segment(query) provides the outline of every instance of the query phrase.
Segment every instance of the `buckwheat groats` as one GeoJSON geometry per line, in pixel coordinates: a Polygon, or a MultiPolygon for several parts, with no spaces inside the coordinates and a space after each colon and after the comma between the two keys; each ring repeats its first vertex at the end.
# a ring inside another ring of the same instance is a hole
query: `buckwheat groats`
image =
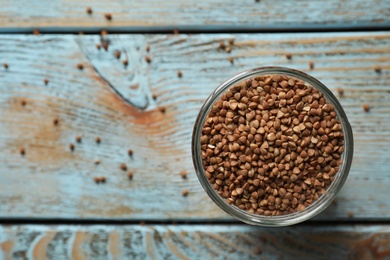
{"type": "Polygon", "coordinates": [[[254,214],[272,216],[284,215],[303,210],[314,202],[327,191],[340,167],[344,150],[344,136],[341,124],[333,105],[327,102],[323,94],[308,84],[295,78],[283,75],[266,75],[254,77],[238,83],[225,92],[213,105],[205,121],[201,132],[200,143],[202,163],[207,178],[213,189],[230,205],[254,214]]]}

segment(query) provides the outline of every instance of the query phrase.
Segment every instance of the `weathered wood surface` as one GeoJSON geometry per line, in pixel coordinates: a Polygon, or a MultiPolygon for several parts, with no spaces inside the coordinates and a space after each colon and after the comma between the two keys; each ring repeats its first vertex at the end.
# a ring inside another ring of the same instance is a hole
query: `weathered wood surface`
{"type": "Polygon", "coordinates": [[[158,0],[148,1],[120,0],[71,1],[49,0],[26,1],[16,1],[0,0],[0,28],[40,28],[44,31],[49,30],[53,31],[66,30],[94,29],[111,27],[118,28],[124,27],[127,31],[142,30],[157,30],[188,29],[192,30],[235,29],[245,28],[250,29],[274,29],[330,27],[378,26],[385,25],[389,26],[390,18],[390,0],[338,0],[318,1],[312,0],[284,1],[262,0],[258,2],[254,0],[235,1],[217,0],[190,0],[186,1],[170,0],[162,1],[158,0]],[[91,6],[93,10],[92,16],[86,13],[86,6],[91,6]],[[112,20],[105,20],[104,13],[112,13],[112,20]]]}
{"type": "Polygon", "coordinates": [[[179,225],[111,226],[96,225],[90,226],[53,226],[31,225],[23,226],[14,225],[0,227],[0,257],[5,260],[14,259],[76,259],[260,259],[390,259],[390,229],[388,225],[347,226],[343,225],[321,226],[295,226],[287,228],[261,228],[239,225],[224,226],[218,225],[179,225]]]}
{"type": "Polygon", "coordinates": [[[0,68],[0,217],[5,218],[58,218],[158,220],[165,219],[221,220],[230,218],[212,203],[201,187],[194,173],[190,151],[192,129],[195,118],[204,100],[217,85],[239,71],[263,65],[287,66],[309,72],[334,91],[341,86],[345,93],[340,99],[350,120],[355,136],[355,155],[350,175],[336,202],[316,219],[330,220],[347,219],[354,213],[354,219],[388,219],[390,215],[390,202],[387,197],[390,181],[390,72],[390,32],[377,33],[279,34],[227,35],[107,35],[111,42],[108,52],[96,49],[95,44],[99,42],[99,36],[6,36],[0,36],[0,63],[9,63],[9,69],[0,68]],[[219,41],[236,38],[231,54],[219,49],[219,41]],[[119,168],[123,162],[135,173],[132,181],[127,180],[127,174],[119,168]],[[98,185],[93,182],[93,176],[106,176],[107,183],[98,185]],[[369,113],[363,112],[362,103],[369,103],[372,107],[369,113]],[[188,178],[184,180],[180,176],[181,169],[188,171],[188,178]],[[123,52],[119,61],[114,56],[115,49],[123,52]],[[182,188],[190,190],[188,197],[181,197],[182,188]],[[376,73],[373,68],[376,64],[382,67],[382,73],[376,73]],[[315,61],[315,70],[309,71],[309,61],[315,61]],[[81,144],[74,142],[77,135],[84,137],[81,144]],[[152,58],[150,65],[144,61],[145,54],[152,58]],[[129,65],[124,67],[120,59],[129,59],[129,65]],[[19,154],[20,146],[26,149],[25,157],[19,154]],[[59,126],[53,126],[53,118],[59,118],[59,126]],[[77,146],[72,153],[69,149],[70,142],[77,146]],[[126,153],[129,148],[135,152],[132,158],[126,153]],[[290,61],[285,58],[287,51],[293,55],[290,61]],[[84,64],[84,71],[76,68],[78,63],[84,64]],[[230,56],[234,57],[234,65],[226,59],[230,56]],[[178,69],[184,73],[182,78],[177,77],[178,69]],[[100,144],[95,143],[96,135],[102,139],[100,144]],[[150,53],[146,53],[145,45],[150,45],[150,53]],[[44,77],[50,80],[48,85],[43,84],[44,77]],[[100,165],[93,164],[96,159],[102,160],[100,165]],[[163,114],[158,108],[167,107],[163,114]],[[28,103],[24,106],[20,105],[22,100],[28,103]]]}

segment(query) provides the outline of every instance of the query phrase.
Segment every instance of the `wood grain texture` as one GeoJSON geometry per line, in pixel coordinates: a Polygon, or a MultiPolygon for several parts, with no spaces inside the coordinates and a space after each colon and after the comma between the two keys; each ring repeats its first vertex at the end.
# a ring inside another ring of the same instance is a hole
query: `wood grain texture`
{"type": "Polygon", "coordinates": [[[20,226],[0,226],[0,258],[7,259],[65,259],[260,259],[390,259],[390,229],[389,225],[347,226],[342,225],[322,226],[297,226],[286,228],[259,228],[239,225],[223,226],[182,225],[110,226],[48,226],[34,225],[20,226]]]}
{"type": "Polygon", "coordinates": [[[389,25],[390,9],[390,0],[340,0],[318,1],[309,0],[287,1],[262,0],[258,2],[251,0],[236,1],[232,0],[190,0],[186,1],[170,0],[165,1],[155,0],[144,1],[124,0],[97,0],[85,2],[67,0],[63,1],[57,0],[38,0],[33,2],[0,0],[0,28],[32,28],[39,28],[43,30],[75,30],[94,28],[116,28],[125,27],[129,32],[138,28],[154,30],[159,28],[167,30],[178,29],[197,30],[201,28],[205,29],[220,28],[242,28],[253,29],[276,28],[284,29],[298,27],[308,28],[334,26],[344,26],[345,28],[364,25],[368,26],[389,25]],[[105,13],[112,13],[112,20],[107,20],[103,17],[105,13]],[[87,15],[86,6],[92,6],[93,14],[87,15]]]}
{"type": "Polygon", "coordinates": [[[231,218],[211,202],[201,187],[194,172],[190,153],[192,128],[198,112],[205,99],[216,86],[237,72],[264,65],[279,65],[307,71],[334,91],[338,87],[343,87],[345,94],[340,98],[354,131],[355,149],[353,165],[347,182],[334,203],[316,219],[330,220],[349,219],[352,212],[355,219],[388,219],[390,215],[390,203],[388,199],[388,188],[390,184],[390,71],[390,32],[377,33],[275,34],[232,35],[228,34],[206,35],[108,35],[111,44],[107,52],[95,48],[100,36],[0,36],[0,63],[9,63],[9,69],[0,68],[0,217],[5,218],[36,218],[152,220],[182,219],[203,220],[225,220],[231,218]],[[218,49],[219,41],[236,38],[230,54],[218,49]],[[114,57],[114,50],[121,50],[122,56],[130,61],[127,67],[114,57]],[[120,169],[120,163],[126,163],[129,170],[134,171],[134,179],[129,181],[126,173],[120,169]],[[107,183],[96,185],[92,177],[104,175],[107,179],[107,183]],[[364,113],[362,103],[371,104],[370,113],[364,113]],[[188,179],[181,179],[180,170],[188,171],[188,179]],[[315,61],[315,70],[309,71],[309,61],[315,61]],[[189,195],[182,198],[181,189],[189,189],[189,195]],[[373,68],[379,64],[383,71],[377,74],[373,68]],[[293,55],[291,61],[284,58],[287,51],[293,55]],[[26,149],[25,157],[19,154],[20,146],[26,149]],[[81,144],[75,142],[75,136],[83,136],[81,144]],[[144,59],[147,54],[153,59],[149,65],[144,59]],[[59,126],[53,126],[53,118],[59,118],[59,126]],[[183,78],[177,78],[177,70],[183,71],[183,78]],[[69,151],[69,143],[75,143],[75,150],[69,151]],[[78,63],[84,64],[84,71],[76,68],[78,63]],[[101,137],[101,144],[95,143],[95,136],[101,137]],[[232,65],[226,58],[230,56],[235,57],[232,65]],[[135,154],[131,157],[126,153],[131,148],[135,154]],[[151,46],[150,54],[145,51],[145,45],[151,46]],[[44,78],[50,79],[48,85],[43,84],[44,78]],[[158,107],[166,107],[166,112],[162,113],[158,107]],[[100,165],[94,165],[96,159],[102,160],[100,165]],[[27,105],[21,106],[21,100],[25,100],[27,105]]]}

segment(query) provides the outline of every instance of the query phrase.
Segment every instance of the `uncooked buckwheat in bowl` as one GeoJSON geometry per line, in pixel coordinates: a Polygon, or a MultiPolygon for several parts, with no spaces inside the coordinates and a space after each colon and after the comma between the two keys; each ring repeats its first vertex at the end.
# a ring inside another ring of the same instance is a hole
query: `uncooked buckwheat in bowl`
{"type": "Polygon", "coordinates": [[[279,67],[264,67],[246,71],[231,78],[218,87],[208,98],[201,109],[195,124],[192,143],[193,160],[199,180],[207,193],[218,206],[236,218],[249,224],[268,226],[283,226],[298,223],[308,219],[323,211],[332,201],[345,182],[352,162],[353,146],[352,129],[340,104],[328,88],[314,78],[300,71],[279,67]]]}

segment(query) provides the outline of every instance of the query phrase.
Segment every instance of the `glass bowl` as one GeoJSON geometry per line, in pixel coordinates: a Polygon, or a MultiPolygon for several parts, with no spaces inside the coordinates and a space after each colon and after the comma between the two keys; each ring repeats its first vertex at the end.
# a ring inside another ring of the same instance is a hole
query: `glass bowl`
{"type": "Polygon", "coordinates": [[[341,189],[348,175],[351,166],[353,154],[353,136],[352,129],[349,123],[346,115],[338,100],[328,88],[318,80],[303,72],[291,68],[277,67],[263,67],[251,69],[240,73],[230,78],[215,89],[206,100],[199,113],[195,123],[192,138],[192,156],[195,169],[199,180],[204,189],[209,196],[219,207],[232,216],[239,220],[248,224],[263,226],[286,226],[302,222],[313,217],[321,212],[328,207],[337,194],[341,189]],[[202,129],[206,119],[214,103],[219,100],[222,94],[237,84],[245,80],[258,76],[270,75],[271,74],[284,75],[301,80],[321,92],[325,98],[327,103],[332,104],[342,127],[342,131],[344,136],[344,151],[342,155],[342,162],[339,167],[339,171],[335,174],[334,179],[324,194],[304,209],[304,210],[284,215],[270,216],[255,214],[240,209],[236,206],[228,204],[224,198],[215,191],[206,176],[202,163],[200,139],[202,135],[202,129]]]}

